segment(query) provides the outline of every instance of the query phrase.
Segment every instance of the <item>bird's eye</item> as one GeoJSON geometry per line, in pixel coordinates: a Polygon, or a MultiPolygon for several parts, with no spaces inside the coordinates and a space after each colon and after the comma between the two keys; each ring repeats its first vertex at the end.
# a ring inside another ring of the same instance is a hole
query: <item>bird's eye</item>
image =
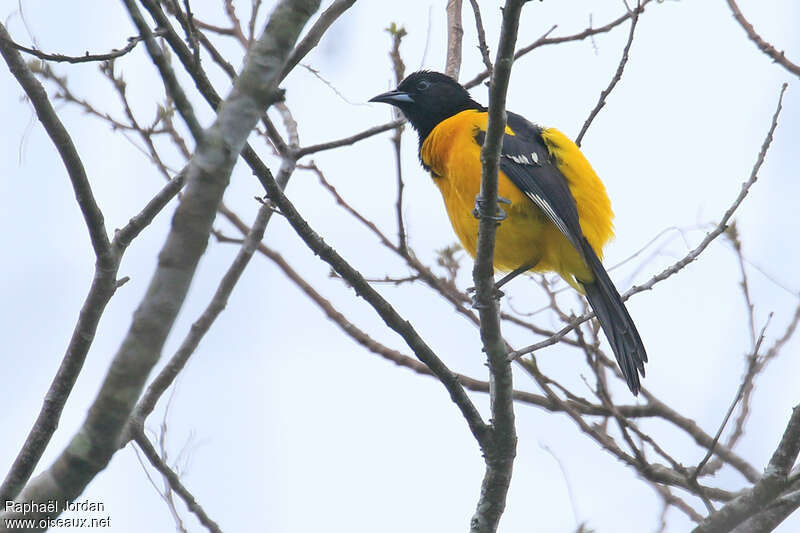
{"type": "Polygon", "coordinates": [[[427,90],[430,86],[431,84],[429,81],[423,80],[417,83],[416,87],[418,91],[423,91],[427,90]]]}

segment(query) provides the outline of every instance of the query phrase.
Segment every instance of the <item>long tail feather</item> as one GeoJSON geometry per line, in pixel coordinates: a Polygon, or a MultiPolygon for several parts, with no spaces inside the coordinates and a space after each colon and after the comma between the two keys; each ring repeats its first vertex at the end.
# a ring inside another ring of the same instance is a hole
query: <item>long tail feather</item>
{"type": "Polygon", "coordinates": [[[645,374],[644,363],[648,361],[645,349],[635,325],[626,308],[617,290],[596,254],[584,238],[584,256],[595,278],[592,283],[579,280],[585,290],[586,296],[598,320],[608,339],[620,368],[632,393],[637,396],[640,386],[639,373],[643,378],[645,374]]]}

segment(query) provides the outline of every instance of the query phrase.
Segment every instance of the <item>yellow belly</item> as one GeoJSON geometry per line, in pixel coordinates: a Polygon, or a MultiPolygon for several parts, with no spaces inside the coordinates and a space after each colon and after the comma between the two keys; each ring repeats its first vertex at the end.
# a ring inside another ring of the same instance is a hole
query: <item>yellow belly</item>
{"type": "MultiPolygon", "coordinates": [[[[474,257],[477,245],[478,220],[472,215],[476,196],[480,191],[480,146],[473,140],[477,129],[486,129],[486,115],[470,109],[441,122],[424,141],[420,153],[423,162],[430,167],[433,178],[442,195],[450,221],[463,247],[474,257]]],[[[546,217],[537,206],[520,191],[501,171],[499,175],[498,195],[511,201],[511,205],[499,204],[508,217],[500,223],[497,230],[494,260],[495,269],[509,271],[526,264],[536,264],[531,270],[539,272],[556,271],[574,286],[573,276],[589,282],[594,278],[578,253],[560,231],[546,217]]],[[[561,171],[565,176],[576,203],[581,227],[590,244],[601,259],[603,246],[613,234],[611,220],[613,215],[604,187],[576,146],[557,130],[543,130],[543,136],[561,171]]]]}

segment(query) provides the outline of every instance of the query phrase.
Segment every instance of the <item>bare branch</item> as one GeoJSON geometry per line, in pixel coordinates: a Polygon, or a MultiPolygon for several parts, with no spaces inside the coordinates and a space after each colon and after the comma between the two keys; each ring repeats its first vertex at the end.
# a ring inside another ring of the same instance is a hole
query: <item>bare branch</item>
{"type": "Polygon", "coordinates": [[[47,394],[45,402],[35,423],[0,489],[0,501],[11,500],[17,495],[29,478],[58,424],[61,412],[80,371],[106,305],[115,292],[127,278],[116,280],[122,254],[135,237],[145,228],[182,187],[184,181],[182,174],[175,177],[147,204],[143,210],[132,218],[126,226],[117,231],[111,246],[114,252],[112,264],[98,262],[92,284],[82,308],[65,355],[47,394]]]}
{"type": "MultiPolygon", "coordinates": [[[[396,166],[397,186],[397,197],[395,205],[395,211],[398,229],[398,248],[401,253],[405,253],[407,246],[407,241],[403,213],[403,196],[404,184],[402,172],[402,158],[401,154],[402,142],[402,135],[404,128],[404,123],[400,123],[395,129],[392,139],[396,166]]],[[[403,27],[398,28],[394,23],[386,30],[392,35],[392,48],[389,55],[391,59],[395,76],[395,82],[398,86],[405,76],[405,64],[402,59],[399,48],[402,40],[407,34],[403,27]]],[[[395,117],[399,115],[396,111],[395,117]]]]}
{"type": "Polygon", "coordinates": [[[291,151],[296,150],[299,146],[299,136],[297,124],[289,108],[285,104],[284,102],[276,102],[274,107],[281,116],[285,128],[287,133],[288,142],[286,148],[291,151]]]}
{"type": "Polygon", "coordinates": [[[641,476],[650,481],[680,487],[695,493],[699,490],[703,492],[710,498],[721,501],[731,501],[735,495],[728,491],[700,485],[696,487],[689,485],[687,478],[684,474],[659,464],[651,464],[644,467],[633,457],[622,450],[617,444],[599,425],[589,424],[573,406],[573,404],[560,398],[552,389],[551,384],[561,389],[567,394],[565,389],[542,374],[534,358],[519,360],[547,396],[551,400],[574,421],[581,431],[594,439],[601,447],[609,452],[622,462],[635,469],[641,476]]]}
{"type": "Polygon", "coordinates": [[[781,496],[763,510],[748,519],[731,531],[731,533],[767,533],[772,531],[784,520],[800,506],[800,488],[781,496]]]}
{"type": "MultiPolygon", "coordinates": [[[[153,18],[158,26],[163,32],[163,36],[192,78],[198,90],[215,111],[221,103],[221,98],[217,93],[200,65],[196,63],[193,52],[186,46],[183,40],[172,27],[170,20],[162,10],[159,3],[154,0],[142,0],[141,3],[153,18]]],[[[222,68],[234,79],[236,73],[232,66],[228,65],[222,68]]],[[[180,20],[183,16],[182,12],[175,14],[182,26],[187,22],[180,20]]],[[[198,39],[205,45],[204,37],[202,32],[197,32],[198,39]]]]}
{"type": "MultiPolygon", "coordinates": [[[[131,18],[144,40],[147,51],[158,70],[167,92],[184,121],[191,132],[197,144],[201,142],[203,135],[203,129],[196,117],[192,105],[184,91],[166,57],[137,6],[135,0],[122,0],[126,6],[131,18]]],[[[161,30],[166,34],[168,29],[164,28],[161,30]]]]}
{"type": "Polygon", "coordinates": [[[462,15],[462,0],[448,0],[446,5],[447,23],[447,52],[444,72],[449,76],[457,80],[459,75],[462,58],[462,40],[463,36],[462,15]]]}
{"type": "Polygon", "coordinates": [[[39,414],[0,488],[0,501],[13,500],[26,484],[39,461],[57,426],[64,406],[78,377],[105,307],[117,288],[116,276],[123,252],[110,244],[107,236],[102,213],[97,205],[80,157],[67,131],[59,120],[48,99],[44,89],[30,70],[20,54],[9,43],[10,37],[4,26],[0,23],[0,50],[12,73],[18,80],[33,104],[44,127],[60,154],[71,180],[74,192],[88,229],[97,260],[94,277],[65,354],[50,386],[39,414]]]}
{"type": "MultiPolygon", "coordinates": [[[[750,464],[727,447],[720,444],[713,446],[714,439],[702,430],[694,420],[683,416],[665,404],[646,389],[643,389],[643,396],[648,400],[648,405],[655,411],[656,415],[670,422],[690,435],[698,445],[707,449],[714,446],[715,454],[741,473],[751,483],[757,482],[761,474],[750,464]]],[[[604,362],[609,368],[616,368],[612,362],[604,362]]]]}
{"type": "Polygon", "coordinates": [[[788,479],[793,466],[797,460],[800,449],[800,404],[793,408],[793,413],[783,435],[778,447],[775,451],[765,471],[765,476],[781,476],[788,479]]]}
{"type": "Polygon", "coordinates": [[[707,517],[699,526],[694,529],[692,533],[720,533],[729,531],[748,518],[765,509],[789,484],[789,473],[800,452],[800,405],[794,407],[792,415],[781,440],[772,457],[761,479],[751,488],[738,497],[707,517]]]}
{"type": "Polygon", "coordinates": [[[127,247],[132,241],[146,227],[150,224],[155,217],[167,204],[170,200],[176,196],[185,183],[185,174],[183,171],[165,185],[157,195],[153,197],[141,211],[130,219],[128,223],[122,228],[116,231],[114,242],[115,246],[123,249],[127,247]]]}
{"type": "MultiPolygon", "coordinates": [[[[501,516],[512,468],[515,443],[513,401],[536,406],[553,413],[565,413],[576,422],[577,435],[583,432],[644,480],[652,485],[664,501],[664,518],[672,506],[699,524],[704,518],[684,499],[686,494],[700,497],[713,514],[718,501],[735,503],[736,498],[745,495],[745,491],[735,492],[716,487],[727,487],[722,480],[715,487],[698,484],[699,477],[708,475],[723,465],[729,465],[749,480],[753,490],[764,480],[758,471],[732,451],[748,412],[748,400],[754,377],[772,357],[776,357],[781,347],[793,334],[800,319],[800,305],[783,335],[760,357],[756,349],[748,358],[744,381],[749,384],[739,391],[741,410],[736,421],[731,420],[729,426],[736,424],[733,434],[729,428],[724,434],[732,434],[726,439],[721,439],[724,423],[715,437],[705,433],[696,422],[672,410],[643,388],[642,396],[647,402],[634,405],[615,405],[608,386],[608,376],[620,374],[600,348],[597,325],[593,324],[583,328],[578,325],[592,317],[589,313],[577,318],[558,303],[557,291],[551,290],[545,282],[541,282],[551,301],[549,307],[566,326],[559,331],[538,327],[528,318],[500,312],[497,305],[477,311],[469,306],[471,300],[456,283],[463,271],[459,266],[460,253],[438,255],[441,269],[421,263],[406,245],[405,226],[402,216],[403,184],[400,156],[400,135],[405,121],[397,120],[374,127],[346,138],[301,148],[287,108],[280,113],[290,134],[285,135],[276,115],[261,114],[264,125],[257,128],[257,133],[268,142],[267,151],[273,150],[282,159],[281,172],[276,175],[275,185],[270,171],[247,144],[240,153],[267,188],[268,194],[252,229],[222,203],[218,203],[217,212],[227,219],[248,238],[232,238],[215,229],[208,228],[220,242],[236,242],[251,255],[255,248],[272,261],[348,336],[360,345],[388,360],[419,374],[435,377],[441,381],[466,420],[479,443],[487,464],[484,486],[472,526],[474,531],[494,531],[501,516]],[[382,244],[405,261],[409,268],[407,273],[396,271],[390,276],[370,271],[368,277],[356,278],[357,272],[330,248],[325,246],[319,237],[292,208],[287,199],[281,205],[278,194],[270,187],[282,188],[295,166],[315,170],[323,184],[348,212],[378,236],[382,244]],[[383,233],[377,225],[350,204],[328,183],[312,160],[309,165],[297,165],[301,157],[320,151],[343,147],[389,129],[394,129],[395,154],[397,166],[398,193],[395,208],[397,219],[397,238],[391,236],[391,231],[383,233]],[[369,287],[383,289],[376,284],[413,282],[421,280],[438,295],[453,303],[454,309],[471,323],[480,327],[491,369],[490,379],[480,380],[449,371],[403,318],[393,311],[387,302],[369,292],[369,287]],[[336,270],[331,276],[350,285],[375,308],[377,312],[395,331],[399,332],[411,349],[403,353],[377,341],[368,331],[360,328],[334,306],[335,302],[328,301],[305,279],[288,265],[281,255],[257,240],[253,232],[261,232],[274,212],[285,217],[311,248],[336,270]],[[543,336],[544,341],[533,345],[535,349],[560,341],[583,350],[595,380],[583,378],[591,393],[586,397],[542,374],[535,368],[537,359],[516,361],[525,369],[529,371],[544,392],[535,393],[512,389],[508,353],[512,348],[501,338],[500,327],[504,319],[543,336]],[[679,456],[671,457],[674,451],[642,431],[652,422],[637,423],[634,418],[660,419],[674,425],[673,433],[684,433],[695,441],[702,450],[696,455],[705,457],[697,468],[684,467],[679,456]],[[472,404],[467,391],[487,392],[491,397],[491,417],[486,423],[472,404]],[[660,456],[652,460],[647,457],[652,449],[660,456]],[[681,488],[686,493],[671,490],[673,486],[681,488]],[[591,398],[592,391],[599,400],[591,398]]],[[[133,354],[120,364],[120,355],[127,347],[123,345],[111,369],[122,370],[134,376],[134,383],[123,383],[120,394],[125,404],[124,409],[117,409],[109,416],[99,413],[100,395],[81,432],[57,461],[56,467],[70,475],[66,482],[71,483],[73,477],[90,478],[103,467],[112,453],[103,441],[95,439],[99,423],[109,422],[113,432],[118,431],[117,420],[128,423],[118,435],[117,446],[140,434],[157,453],[158,444],[152,437],[145,439],[144,421],[164,391],[168,389],[216,317],[223,309],[232,285],[222,295],[223,287],[231,280],[225,275],[213,299],[187,335],[182,345],[137,404],[128,402],[133,393],[140,394],[147,378],[139,379],[140,371],[149,371],[154,359],[146,354],[133,354]],[[91,447],[91,452],[81,456],[77,440],[87,448],[91,447]]],[[[198,46],[202,46],[233,80],[237,78],[234,68],[206,36],[203,30],[234,36],[243,41],[242,25],[233,9],[233,0],[221,0],[234,25],[232,29],[214,27],[197,20],[190,11],[189,0],[174,0],[139,0],[154,16],[157,35],[163,36],[164,42],[173,49],[197,87],[215,111],[224,105],[209,81],[198,59],[198,46]],[[176,25],[171,16],[166,25],[160,18],[161,9],[174,15],[180,23],[176,33],[169,24],[176,25]]],[[[485,78],[491,70],[510,69],[511,57],[519,57],[543,45],[559,42],[577,41],[623,25],[630,18],[630,32],[614,77],[585,122],[578,138],[580,142],[620,79],[627,61],[639,15],[649,0],[616,21],[596,29],[591,27],[585,31],[568,37],[550,38],[555,26],[530,46],[514,52],[513,47],[498,47],[498,56],[506,49],[509,63],[504,65],[500,59],[493,68],[477,1],[470,0],[474,12],[480,50],[487,72],[477,76],[473,81],[485,78]]],[[[123,117],[118,121],[109,115],[98,111],[90,111],[118,129],[156,164],[167,180],[176,172],[161,158],[157,147],[158,135],[168,134],[166,141],[172,141],[180,154],[188,159],[193,155],[173,123],[174,107],[170,101],[171,91],[167,83],[166,117],[159,112],[152,123],[145,120],[138,122],[125,98],[124,89],[119,91],[128,120],[123,117]],[[128,134],[135,130],[144,140],[144,147],[128,134]]],[[[186,181],[194,181],[196,173],[189,164],[151,200],[149,204],[122,229],[117,231],[109,246],[114,257],[113,272],[97,270],[95,283],[84,307],[92,300],[91,313],[100,313],[114,290],[101,294],[96,286],[98,278],[103,282],[102,288],[121,286],[127,278],[116,280],[119,259],[132,239],[136,237],[178,192],[186,181]]],[[[749,516],[735,528],[736,533],[752,533],[773,527],[800,505],[800,465],[780,480],[780,487],[745,516],[749,516]]],[[[775,130],[785,88],[781,93],[770,130],[750,179],[718,225],[708,224],[710,230],[721,232],[706,239],[683,259],[684,263],[675,268],[674,274],[699,256],[718,235],[735,229],[730,221],[756,178],[775,130]],[[689,258],[696,251],[696,256],[689,258]]],[[[55,494],[60,498],[74,498],[62,490],[64,476],[58,472],[54,475],[55,467],[30,483],[29,487],[38,487],[39,492],[24,492],[22,498],[41,500],[55,494]]],[[[0,491],[1,498],[9,487],[15,497],[30,475],[25,469],[33,469],[39,460],[37,455],[32,461],[26,460],[23,467],[11,469],[15,476],[22,473],[22,477],[8,478],[0,491]]],[[[49,413],[43,421],[52,427],[43,433],[48,439],[58,419],[52,416],[53,406],[63,405],[66,396],[56,393],[54,404],[49,394],[39,416],[49,413]]],[[[82,314],[75,331],[80,332],[88,346],[94,333],[91,316],[82,314]]],[[[251,0],[252,10],[248,28],[250,37],[243,45],[247,48],[251,44],[256,15],[262,0],[251,0]]],[[[301,51],[304,40],[294,48],[286,48],[286,61],[301,51]]],[[[112,62],[104,72],[114,84],[122,79],[115,75],[112,62]]],[[[651,287],[660,280],[653,278],[650,286],[633,287],[625,298],[651,287]]],[[[277,66],[278,76],[285,76],[292,67],[286,62],[277,66]]],[[[60,370],[50,392],[70,381],[62,379],[60,370]]],[[[341,4],[343,12],[355,1],[330,0],[334,5],[341,4]]],[[[495,215],[495,203],[486,203],[484,214],[495,215]]],[[[752,303],[745,279],[745,297],[752,316],[752,303]]],[[[160,346],[145,346],[146,350],[158,357],[160,346]]],[[[499,86],[497,71],[492,82],[492,97],[499,86]]],[[[272,92],[263,103],[272,105],[278,93],[272,92]]],[[[23,448],[19,455],[35,450],[38,443],[23,448]]],[[[170,463],[162,450],[160,458],[166,469],[170,463]]],[[[394,72],[397,82],[403,77],[403,71],[402,67],[394,72]]],[[[77,361],[65,356],[62,368],[77,361]]],[[[780,446],[791,455],[794,443],[780,446]]],[[[738,249],[740,266],[744,278],[744,259],[738,249]]],[[[172,472],[176,480],[180,475],[180,469],[173,465],[172,472]]],[[[397,38],[393,48],[401,65],[397,38]]],[[[151,320],[161,320],[162,316],[157,313],[150,315],[151,320]]],[[[108,400],[108,382],[101,393],[108,400]]],[[[509,4],[524,4],[524,0],[508,0],[509,4]]],[[[140,309],[133,322],[137,323],[144,312],[140,309]]],[[[36,74],[38,61],[31,61],[32,68],[36,74]]],[[[200,224],[198,234],[206,231],[206,225],[200,224]]],[[[459,11],[463,0],[451,0],[451,4],[458,3],[459,11]]],[[[242,145],[233,144],[228,147],[234,151],[242,145]]],[[[327,27],[334,22],[341,13],[332,17],[327,27]]],[[[736,409],[734,402],[726,421],[736,409]]],[[[236,157],[235,153],[225,155],[227,165],[229,157],[236,157]]],[[[173,297],[171,293],[161,295],[162,299],[173,297]]],[[[236,269],[236,260],[227,273],[236,269]]],[[[168,58],[171,50],[162,49],[168,58]]],[[[64,98],[59,90],[55,98],[64,98]]],[[[144,323],[144,329],[152,327],[149,323],[144,323]]],[[[237,86],[249,80],[238,80],[237,86]]],[[[178,272],[177,276],[183,278],[184,272],[178,272]]],[[[188,235],[190,241],[198,235],[188,235]]],[[[491,306],[491,292],[483,292],[489,296],[491,306]]],[[[180,297],[175,305],[181,307],[180,297]]],[[[316,23],[321,24],[324,14],[316,23]]],[[[764,335],[758,343],[760,349],[764,335]]],[[[165,266],[159,263],[159,271],[165,266]]],[[[221,186],[215,182],[212,187],[221,186]]]]}
{"type": "Polygon", "coordinates": [[[754,28],[742,14],[735,0],[726,0],[735,18],[745,31],[749,37],[761,51],[773,59],[777,63],[793,74],[800,77],[800,65],[793,63],[786,58],[783,51],[779,51],[766,41],[756,32],[754,28]]]}
{"type": "Polygon", "coordinates": [[[200,54],[200,50],[197,37],[198,32],[193,13],[190,6],[189,0],[183,0],[185,12],[185,17],[177,0],[171,0],[175,13],[179,20],[183,28],[188,43],[192,50],[194,63],[199,66],[201,61],[200,54]]]}
{"type": "Polygon", "coordinates": [[[353,106],[366,106],[370,104],[363,102],[355,102],[346,96],[330,81],[324,77],[318,69],[314,68],[306,64],[302,63],[299,65],[305,69],[320,81],[333,91],[333,93],[346,103],[353,106]]]}
{"type": "Polygon", "coordinates": [[[481,150],[482,176],[479,199],[476,199],[479,219],[476,258],[473,273],[475,288],[475,304],[480,314],[480,334],[490,371],[490,404],[492,413],[491,440],[481,446],[485,458],[486,468],[476,511],[471,520],[471,533],[492,533],[496,531],[504,509],[511,478],[517,440],[514,422],[513,383],[510,361],[506,357],[506,344],[501,335],[499,309],[494,281],[494,268],[493,261],[497,223],[498,177],[500,152],[506,124],[505,104],[523,0],[507,0],[505,4],[497,53],[490,85],[488,121],[486,136],[481,150]]]}
{"type": "MultiPolygon", "coordinates": [[[[204,134],[204,139],[186,168],[186,187],[147,293],[136,312],[132,323],[82,427],[52,466],[26,485],[18,501],[73,500],[108,462],[116,450],[120,435],[150,371],[157,361],[167,335],[184,300],[199,260],[206,248],[211,226],[234,164],[250,132],[263,112],[268,98],[276,89],[280,70],[303,26],[319,5],[319,0],[283,0],[275,9],[261,38],[255,43],[231,94],[220,108],[217,120],[204,134]]],[[[58,515],[58,510],[49,512],[40,510],[23,514],[26,519],[51,518],[58,515]]],[[[22,517],[14,513],[0,513],[5,517],[22,517]]]]}

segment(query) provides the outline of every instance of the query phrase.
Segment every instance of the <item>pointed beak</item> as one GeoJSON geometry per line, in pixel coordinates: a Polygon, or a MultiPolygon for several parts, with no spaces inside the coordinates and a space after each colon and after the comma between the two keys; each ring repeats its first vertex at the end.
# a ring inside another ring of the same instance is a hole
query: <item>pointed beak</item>
{"type": "Polygon", "coordinates": [[[380,94],[370,99],[369,102],[376,102],[385,103],[397,106],[397,105],[405,103],[414,103],[413,98],[408,94],[402,91],[394,90],[380,94]]]}

